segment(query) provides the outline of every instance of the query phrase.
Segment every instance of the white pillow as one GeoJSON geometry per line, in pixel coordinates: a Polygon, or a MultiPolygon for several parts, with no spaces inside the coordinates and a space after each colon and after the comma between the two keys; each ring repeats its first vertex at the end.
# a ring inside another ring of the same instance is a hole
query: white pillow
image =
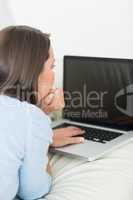
{"type": "Polygon", "coordinates": [[[75,159],[67,156],[51,155],[51,162],[53,170],[53,182],[50,193],[43,199],[48,200],[133,200],[133,141],[127,144],[107,155],[102,158],[92,162],[84,162],[83,160],[75,158],[75,159]]]}

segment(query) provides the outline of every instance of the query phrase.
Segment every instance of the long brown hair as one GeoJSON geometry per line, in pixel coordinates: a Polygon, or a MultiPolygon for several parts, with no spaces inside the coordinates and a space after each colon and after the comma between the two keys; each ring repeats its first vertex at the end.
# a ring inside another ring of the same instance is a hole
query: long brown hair
{"type": "Polygon", "coordinates": [[[33,104],[37,104],[37,96],[36,96],[38,89],[38,79],[39,75],[43,69],[45,63],[49,56],[49,52],[50,44],[49,35],[44,33],[37,29],[26,26],[10,26],[0,31],[0,94],[4,94],[13,97],[17,98],[22,101],[25,100],[33,104]]]}

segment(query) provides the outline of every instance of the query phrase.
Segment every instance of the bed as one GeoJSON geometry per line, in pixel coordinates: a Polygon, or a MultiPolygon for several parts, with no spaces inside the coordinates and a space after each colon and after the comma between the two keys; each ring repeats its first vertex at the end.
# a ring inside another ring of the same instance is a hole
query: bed
{"type": "Polygon", "coordinates": [[[133,200],[133,140],[131,142],[120,148],[105,156],[104,157],[93,162],[86,162],[78,158],[72,158],[68,156],[64,156],[51,154],[50,156],[51,162],[53,169],[53,183],[51,189],[49,193],[43,200],[98,200],[133,200]]]}

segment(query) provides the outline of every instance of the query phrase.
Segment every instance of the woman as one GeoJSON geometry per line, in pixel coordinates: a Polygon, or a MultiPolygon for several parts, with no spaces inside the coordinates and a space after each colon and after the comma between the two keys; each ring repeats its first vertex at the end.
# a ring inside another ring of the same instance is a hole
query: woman
{"type": "Polygon", "coordinates": [[[5,200],[11,200],[18,194],[19,197],[26,200],[33,200],[41,197],[48,193],[51,186],[51,168],[48,162],[47,152],[48,152],[49,145],[57,147],[73,143],[79,143],[83,141],[83,137],[73,137],[71,136],[82,134],[80,129],[73,127],[69,127],[65,129],[55,130],[53,134],[50,125],[50,121],[47,114],[52,111],[62,109],[64,105],[63,92],[59,89],[53,89],[54,77],[54,73],[53,69],[54,63],[54,57],[52,48],[49,37],[48,35],[30,27],[24,26],[11,26],[0,31],[0,114],[0,120],[1,121],[0,134],[0,199],[5,200]]]}

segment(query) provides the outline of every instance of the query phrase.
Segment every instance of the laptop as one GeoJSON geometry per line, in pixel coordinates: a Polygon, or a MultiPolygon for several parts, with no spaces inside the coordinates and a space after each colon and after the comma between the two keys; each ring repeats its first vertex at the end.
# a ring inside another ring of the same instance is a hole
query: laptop
{"type": "Polygon", "coordinates": [[[64,85],[65,107],[63,111],[63,118],[60,120],[53,123],[53,129],[61,128],[71,126],[75,126],[81,128],[85,132],[84,134],[85,142],[80,144],[75,144],[62,147],[58,148],[53,148],[52,151],[57,152],[61,154],[67,154],[73,156],[78,156],[89,161],[95,160],[121,146],[125,144],[133,139],[133,60],[129,59],[108,58],[94,57],[68,56],[64,56],[64,85]]]}

